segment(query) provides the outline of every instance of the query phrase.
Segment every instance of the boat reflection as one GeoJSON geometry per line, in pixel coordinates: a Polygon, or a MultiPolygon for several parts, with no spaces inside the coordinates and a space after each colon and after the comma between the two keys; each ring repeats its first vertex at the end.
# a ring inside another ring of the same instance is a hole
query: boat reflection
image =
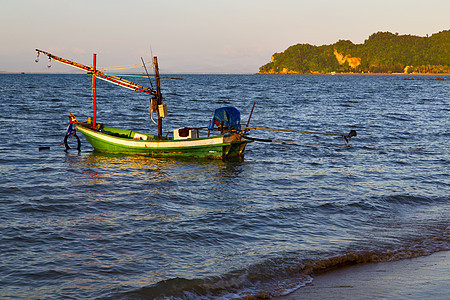
{"type": "Polygon", "coordinates": [[[172,188],[179,185],[184,186],[183,182],[192,181],[201,181],[205,176],[215,181],[219,184],[226,184],[235,180],[239,180],[242,172],[246,170],[247,163],[243,162],[228,162],[213,160],[207,160],[188,158],[155,158],[147,156],[118,154],[110,154],[93,151],[86,154],[78,155],[67,155],[67,160],[71,168],[75,169],[85,175],[83,179],[83,184],[102,184],[105,180],[112,181],[119,180],[123,183],[127,180],[132,180],[134,184],[144,184],[162,182],[170,182],[172,188]]]}

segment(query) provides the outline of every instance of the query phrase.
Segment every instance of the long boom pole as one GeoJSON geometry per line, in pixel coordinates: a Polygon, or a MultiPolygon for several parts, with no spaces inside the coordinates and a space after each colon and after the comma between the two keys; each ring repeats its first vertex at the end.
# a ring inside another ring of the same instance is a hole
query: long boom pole
{"type": "Polygon", "coordinates": [[[285,132],[300,133],[311,134],[322,135],[339,136],[343,137],[349,135],[335,133],[315,132],[310,131],[292,130],[285,129],[269,128],[250,127],[246,126],[242,126],[242,129],[251,130],[259,130],[272,131],[285,132]]]}
{"type": "Polygon", "coordinates": [[[45,51],[36,48],[37,54],[41,53],[48,56],[48,57],[57,61],[79,69],[86,71],[90,74],[94,75],[100,79],[122,86],[128,88],[132,90],[139,91],[155,96],[158,94],[155,90],[140,85],[124,79],[117,76],[108,75],[90,66],[86,66],[82,64],[66,59],[59,57],[45,51]]]}

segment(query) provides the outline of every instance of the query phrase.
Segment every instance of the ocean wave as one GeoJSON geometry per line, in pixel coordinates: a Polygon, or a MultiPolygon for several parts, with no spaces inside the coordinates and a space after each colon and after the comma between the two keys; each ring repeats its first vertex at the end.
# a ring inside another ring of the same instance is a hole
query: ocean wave
{"type": "Polygon", "coordinates": [[[347,213],[351,210],[378,211],[383,211],[391,209],[394,206],[412,206],[416,207],[419,205],[428,206],[433,205],[446,204],[450,198],[445,196],[440,197],[438,196],[431,197],[403,194],[392,194],[394,195],[378,196],[373,196],[368,198],[364,198],[351,200],[324,201],[310,204],[305,204],[305,208],[312,210],[318,210],[326,212],[334,212],[347,213]]]}
{"type": "Polygon", "coordinates": [[[442,237],[429,240],[420,241],[397,249],[387,247],[376,250],[350,250],[328,255],[319,255],[315,258],[304,259],[292,253],[283,258],[268,259],[262,262],[241,270],[236,270],[224,275],[195,279],[174,278],[161,281],[153,285],[136,290],[114,295],[111,299],[227,299],[269,299],[273,297],[287,295],[313,281],[315,275],[351,265],[360,264],[394,261],[430,255],[436,252],[450,250],[450,227],[447,227],[442,237]]]}
{"type": "Polygon", "coordinates": [[[450,198],[445,196],[441,197],[431,197],[419,196],[404,194],[396,194],[398,195],[394,195],[384,196],[378,199],[378,202],[390,204],[401,205],[426,205],[443,203],[447,203],[450,198]]]}

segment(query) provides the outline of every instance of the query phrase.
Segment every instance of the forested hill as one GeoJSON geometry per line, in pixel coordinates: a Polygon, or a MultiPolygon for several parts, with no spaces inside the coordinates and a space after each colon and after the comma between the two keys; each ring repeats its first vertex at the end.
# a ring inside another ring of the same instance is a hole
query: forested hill
{"type": "Polygon", "coordinates": [[[273,54],[271,62],[261,67],[259,73],[266,74],[292,74],[339,73],[450,73],[450,29],[425,37],[393,34],[389,32],[380,32],[373,34],[362,44],[354,44],[350,41],[341,40],[331,45],[315,46],[307,44],[299,44],[289,47],[284,52],[273,54]]]}

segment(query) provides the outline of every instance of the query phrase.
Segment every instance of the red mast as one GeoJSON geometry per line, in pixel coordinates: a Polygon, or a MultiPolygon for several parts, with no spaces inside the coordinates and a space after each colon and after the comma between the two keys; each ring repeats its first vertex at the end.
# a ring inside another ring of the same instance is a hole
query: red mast
{"type": "Polygon", "coordinates": [[[93,121],[92,128],[95,129],[96,127],[96,55],[94,52],[93,57],[93,66],[92,81],[93,99],[93,121]]]}

